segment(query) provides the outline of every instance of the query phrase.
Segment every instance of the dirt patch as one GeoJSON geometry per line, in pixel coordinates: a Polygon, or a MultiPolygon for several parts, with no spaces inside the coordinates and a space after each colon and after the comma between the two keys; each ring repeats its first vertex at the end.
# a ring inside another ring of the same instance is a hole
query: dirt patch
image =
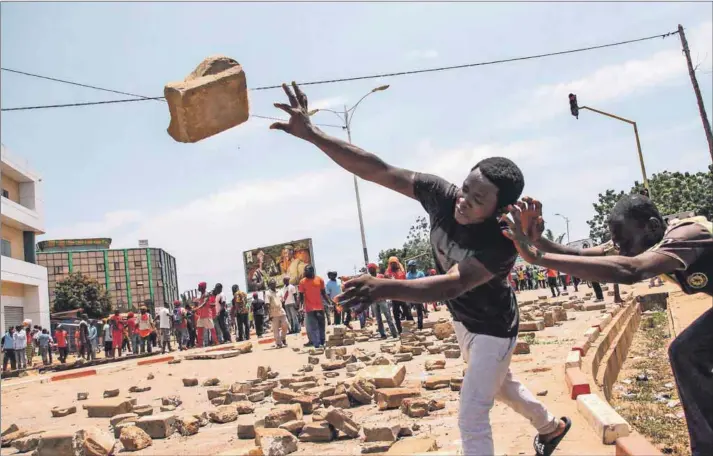
{"type": "Polygon", "coordinates": [[[538,367],[540,368],[535,368],[523,371],[525,372],[536,373],[540,373],[549,371],[552,369],[549,367],[538,367]]]}
{"type": "Polygon", "coordinates": [[[644,312],[638,330],[634,337],[631,348],[613,389],[611,403],[620,414],[640,433],[645,436],[660,449],[661,453],[681,456],[690,455],[690,444],[685,420],[667,354],[667,348],[671,340],[670,320],[666,311],[644,312]]]}

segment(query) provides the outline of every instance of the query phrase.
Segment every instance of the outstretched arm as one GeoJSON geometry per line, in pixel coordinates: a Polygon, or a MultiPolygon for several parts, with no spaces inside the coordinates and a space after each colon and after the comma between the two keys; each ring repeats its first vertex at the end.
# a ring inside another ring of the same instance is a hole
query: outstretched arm
{"type": "Polygon", "coordinates": [[[473,258],[468,258],[452,267],[446,274],[410,280],[399,280],[379,279],[366,275],[351,280],[345,284],[346,291],[339,298],[339,302],[352,306],[359,304],[367,304],[378,300],[389,299],[415,303],[442,301],[453,299],[478,286],[491,280],[494,276],[481,262],[473,258]]]}
{"type": "Polygon", "coordinates": [[[527,234],[527,230],[523,224],[520,207],[512,207],[510,213],[512,220],[504,216],[503,220],[507,221],[509,228],[504,234],[512,240],[521,257],[529,263],[557,270],[578,277],[583,280],[629,284],[653,277],[660,274],[670,273],[683,266],[680,260],[657,252],[648,251],[634,257],[616,256],[591,256],[549,253],[540,250],[527,234]]]}
{"type": "Polygon", "coordinates": [[[598,246],[590,248],[580,249],[570,247],[556,243],[542,236],[545,228],[545,224],[542,215],[542,203],[538,200],[529,197],[525,197],[515,205],[519,210],[523,232],[538,249],[543,252],[565,255],[586,256],[602,256],[606,253],[604,247],[598,246]]]}
{"type": "Polygon", "coordinates": [[[272,124],[270,128],[284,131],[294,136],[305,140],[315,145],[340,166],[351,173],[365,180],[373,182],[400,193],[411,198],[415,198],[413,191],[415,172],[407,170],[390,165],[374,154],[339,139],[329,136],[311,123],[309,115],[308,101],[306,96],[293,81],[292,86],[294,91],[284,83],[283,88],[289,100],[289,104],[275,103],[276,107],[286,112],[290,117],[288,122],[279,122],[272,124]]]}

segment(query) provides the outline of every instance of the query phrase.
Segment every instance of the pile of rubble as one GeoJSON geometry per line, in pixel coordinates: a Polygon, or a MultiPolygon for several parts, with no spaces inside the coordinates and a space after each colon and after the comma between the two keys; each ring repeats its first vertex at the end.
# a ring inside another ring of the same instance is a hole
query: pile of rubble
{"type": "MultiPolygon", "coordinates": [[[[238,440],[254,440],[254,447],[229,450],[226,454],[284,455],[296,452],[300,442],[325,443],[340,438],[361,439],[361,453],[419,453],[436,449],[435,439],[418,437],[419,424],[407,424],[407,418],[421,418],[446,408],[445,396],[437,394],[437,390],[460,391],[462,375],[434,375],[433,371],[445,370],[447,358],[458,358],[460,353],[451,322],[429,322],[427,329],[416,330],[412,321],[403,322],[404,330],[399,341],[381,343],[380,354],[355,348],[348,352],[345,346],[375,337],[367,331],[353,331],[338,325],[330,337],[331,347],[300,352],[307,355],[308,363],[289,377],[283,377],[269,366],[260,366],[255,379],[224,385],[219,378],[182,378],[184,388],[205,388],[209,408],[198,412],[183,410],[180,395],[161,396],[159,409],[147,403],[141,405],[135,397],[122,397],[121,389],[106,390],[101,399],[91,400],[86,392],[76,395],[88,417],[108,419],[108,429],[92,428],[66,432],[28,431],[13,425],[2,431],[2,447],[12,446],[21,452],[31,452],[35,455],[110,455],[119,451],[137,451],[151,446],[155,439],[165,439],[175,434],[186,437],[197,434],[201,427],[236,423],[238,440]],[[406,381],[407,369],[403,363],[417,356],[443,353],[445,359],[428,359],[422,365],[427,374],[423,381],[406,381]],[[378,423],[360,422],[353,412],[359,407],[377,412],[393,411],[403,418],[380,419],[378,423]],[[318,367],[322,372],[309,374],[318,367]]],[[[77,413],[77,406],[51,409],[52,417],[61,418],[77,413]]],[[[130,393],[151,391],[150,385],[128,387],[130,393]]]]}

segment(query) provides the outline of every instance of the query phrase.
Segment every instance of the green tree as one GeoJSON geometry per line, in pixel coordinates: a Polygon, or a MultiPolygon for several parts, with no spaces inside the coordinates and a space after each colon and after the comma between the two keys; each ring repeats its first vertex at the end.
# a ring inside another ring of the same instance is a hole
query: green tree
{"type": "Polygon", "coordinates": [[[430,225],[428,219],[423,216],[419,216],[410,228],[405,241],[401,248],[390,248],[379,252],[379,261],[381,265],[387,266],[388,257],[395,256],[403,263],[407,260],[413,258],[417,263],[417,268],[424,271],[435,267],[435,264],[430,243],[430,225]]]}
{"type": "Polygon", "coordinates": [[[557,236],[556,237],[550,228],[546,229],[544,234],[547,239],[554,242],[558,244],[561,244],[564,238],[565,234],[566,233],[563,233],[557,236]]]}
{"type": "Polygon", "coordinates": [[[111,313],[112,307],[108,292],[102,289],[99,283],[95,280],[80,273],[71,273],[68,277],[57,283],[55,294],[55,300],[53,306],[53,310],[57,312],[81,309],[91,318],[101,318],[107,316],[111,313]]]}
{"type": "MultiPolygon", "coordinates": [[[[649,184],[653,200],[662,215],[668,215],[688,211],[694,211],[697,215],[704,216],[709,220],[713,219],[713,165],[709,165],[708,172],[687,173],[663,171],[662,173],[653,174],[649,180],[649,184]]],[[[625,195],[624,191],[617,192],[609,188],[604,194],[599,194],[598,202],[593,204],[595,214],[593,218],[587,222],[590,228],[590,237],[598,243],[607,242],[610,238],[608,226],[608,218],[611,210],[618,200],[625,195]]],[[[640,193],[645,187],[636,180],[628,193],[640,193]]]]}

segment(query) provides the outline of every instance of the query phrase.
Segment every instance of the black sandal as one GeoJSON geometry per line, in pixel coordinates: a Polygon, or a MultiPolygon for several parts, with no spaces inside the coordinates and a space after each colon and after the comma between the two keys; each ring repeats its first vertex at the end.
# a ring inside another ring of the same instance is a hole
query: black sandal
{"type": "Polygon", "coordinates": [[[569,417],[562,417],[561,420],[565,422],[565,428],[561,434],[551,440],[547,442],[541,442],[539,434],[535,436],[533,444],[536,451],[536,456],[551,456],[559,443],[565,436],[568,432],[570,428],[572,423],[569,417]]]}

